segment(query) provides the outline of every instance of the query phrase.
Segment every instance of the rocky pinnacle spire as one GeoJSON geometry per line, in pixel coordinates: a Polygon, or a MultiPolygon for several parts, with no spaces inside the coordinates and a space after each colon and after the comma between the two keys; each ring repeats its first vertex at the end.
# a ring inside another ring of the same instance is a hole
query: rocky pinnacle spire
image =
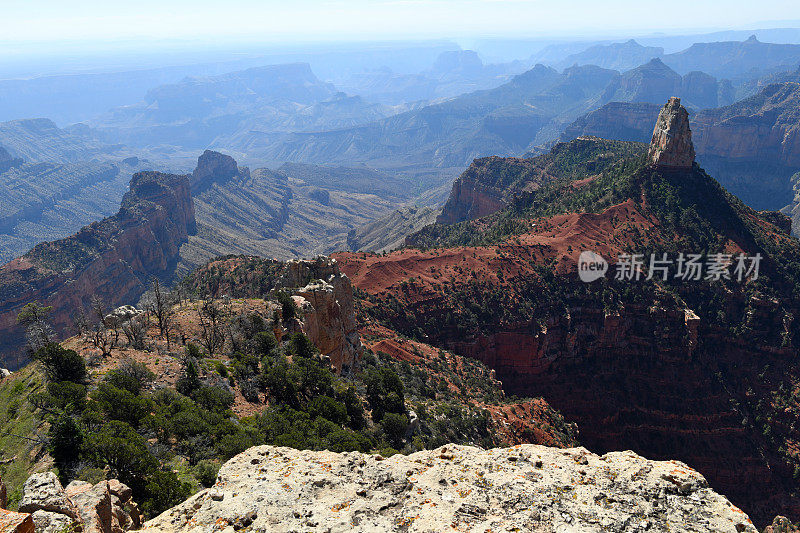
{"type": "Polygon", "coordinates": [[[661,110],[653,134],[648,154],[650,163],[661,168],[676,169],[691,168],[695,158],[695,154],[689,124],[688,113],[680,102],[680,98],[672,97],[661,110]]]}

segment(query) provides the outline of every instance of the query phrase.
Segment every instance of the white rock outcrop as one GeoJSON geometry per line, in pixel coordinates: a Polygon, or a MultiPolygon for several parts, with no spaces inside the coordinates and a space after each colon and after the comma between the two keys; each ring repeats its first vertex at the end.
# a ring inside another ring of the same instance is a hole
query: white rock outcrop
{"type": "Polygon", "coordinates": [[[220,469],[217,484],[144,524],[144,531],[170,533],[255,532],[360,532],[523,531],[550,532],[649,531],[757,532],[747,516],[722,496],[711,490],[703,476],[678,461],[650,461],[630,452],[616,452],[597,457],[583,448],[561,449],[527,444],[506,449],[484,450],[472,447],[449,445],[438,449],[387,458],[359,453],[314,452],[267,446],[254,447],[233,458],[220,469]]]}
{"type": "Polygon", "coordinates": [[[360,357],[362,348],[355,315],[353,287],[348,277],[341,272],[335,259],[321,256],[312,260],[290,260],[279,284],[291,289],[296,298],[295,302],[302,311],[302,330],[320,351],[322,355],[330,359],[337,372],[347,374],[355,368],[360,357]]]}

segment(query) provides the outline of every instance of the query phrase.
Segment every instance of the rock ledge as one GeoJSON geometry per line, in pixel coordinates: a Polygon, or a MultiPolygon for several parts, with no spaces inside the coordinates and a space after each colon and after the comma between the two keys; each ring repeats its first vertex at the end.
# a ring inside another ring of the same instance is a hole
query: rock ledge
{"type": "Polygon", "coordinates": [[[703,476],[678,461],[650,461],[628,451],[597,456],[582,448],[562,449],[533,445],[487,450],[465,446],[448,445],[438,449],[387,458],[366,454],[301,451],[271,446],[254,447],[228,461],[221,469],[216,484],[143,525],[145,531],[202,533],[216,531],[282,532],[297,531],[361,532],[401,531],[440,532],[453,527],[461,531],[627,531],[667,531],[679,524],[682,530],[716,532],[756,532],[749,518],[725,498],[709,488],[703,476]]]}

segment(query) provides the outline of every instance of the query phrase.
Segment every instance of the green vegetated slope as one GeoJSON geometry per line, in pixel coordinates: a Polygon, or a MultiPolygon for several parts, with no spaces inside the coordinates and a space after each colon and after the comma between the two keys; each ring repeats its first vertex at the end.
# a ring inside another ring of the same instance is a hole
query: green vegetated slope
{"type": "MultiPolygon", "coordinates": [[[[84,334],[60,344],[43,344],[34,354],[37,361],[0,383],[0,412],[3,416],[3,459],[17,456],[0,471],[15,498],[26,476],[37,469],[54,468],[64,484],[74,479],[96,482],[108,473],[130,486],[143,511],[150,517],[181,501],[200,488],[213,484],[220,464],[251,446],[265,443],[302,449],[355,450],[386,455],[436,447],[448,442],[469,443],[488,447],[509,443],[508,435],[500,432],[489,408],[504,405],[502,390],[485,366],[476,362],[462,364],[451,354],[439,352],[434,361],[403,363],[383,352],[366,349],[356,373],[338,376],[308,337],[296,331],[303,312],[279,286],[287,264],[264,259],[235,257],[218,260],[184,280],[179,293],[164,295],[166,306],[160,307],[151,299],[147,312],[120,326],[92,317],[85,325],[84,334]],[[30,454],[34,442],[40,453],[30,454]]],[[[547,438],[552,445],[574,444],[576,431],[544,403],[538,405],[543,420],[526,438],[547,438]]]]}
{"type": "Polygon", "coordinates": [[[49,469],[53,463],[46,454],[46,438],[48,425],[44,421],[42,412],[35,408],[30,401],[31,396],[42,391],[45,385],[45,380],[39,364],[31,364],[0,381],[0,475],[9,492],[9,509],[15,509],[22,495],[22,485],[29,475],[37,471],[49,469]]]}

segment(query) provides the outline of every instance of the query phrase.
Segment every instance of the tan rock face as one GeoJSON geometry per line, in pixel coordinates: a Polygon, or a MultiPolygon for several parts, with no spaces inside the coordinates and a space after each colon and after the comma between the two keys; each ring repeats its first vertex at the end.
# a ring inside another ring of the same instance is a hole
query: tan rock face
{"type": "Polygon", "coordinates": [[[28,513],[32,513],[38,510],[61,514],[74,518],[78,517],[77,509],[74,504],[67,496],[61,484],[55,474],[51,472],[32,474],[23,485],[23,496],[19,505],[19,510],[28,513]]]}
{"type": "MultiPolygon", "coordinates": [[[[87,533],[112,533],[112,503],[107,480],[103,481],[94,486],[91,486],[87,489],[71,497],[78,509],[83,527],[83,531],[87,533]]],[[[118,532],[122,530],[117,528],[118,532]]]]}
{"type": "Polygon", "coordinates": [[[293,292],[311,305],[303,308],[302,327],[303,331],[320,351],[322,355],[330,358],[331,363],[339,372],[348,373],[357,364],[361,350],[361,342],[358,334],[354,308],[353,287],[348,277],[341,272],[335,259],[323,257],[312,260],[291,261],[287,263],[287,271],[281,284],[288,287],[296,287],[293,292]]]}
{"type": "Polygon", "coordinates": [[[648,156],[651,163],[659,167],[676,169],[691,168],[695,158],[695,154],[687,111],[680,103],[680,98],[672,97],[662,109],[656,123],[651,142],[648,156]]]}
{"type": "Polygon", "coordinates": [[[142,517],[135,502],[131,499],[132,490],[117,480],[101,481],[95,485],[82,481],[73,481],[64,489],[52,471],[31,475],[24,485],[20,509],[33,515],[18,513],[20,517],[10,516],[7,522],[15,527],[26,527],[21,517],[28,517],[31,521],[30,530],[22,529],[3,529],[0,517],[0,533],[13,532],[26,533],[34,531],[34,524],[36,533],[62,533],[73,528],[88,533],[119,533],[138,528],[142,522],[142,517]]]}
{"type": "Polygon", "coordinates": [[[34,533],[34,523],[30,514],[13,512],[4,509],[0,509],[0,533],[34,533]]]}
{"type": "Polygon", "coordinates": [[[201,533],[245,529],[251,532],[325,531],[378,532],[401,531],[420,532],[453,530],[466,531],[667,531],[679,524],[682,531],[729,532],[757,532],[748,517],[722,496],[711,490],[702,475],[677,461],[649,461],[631,452],[616,452],[597,457],[583,448],[561,449],[530,445],[488,450],[450,445],[438,449],[387,458],[359,453],[312,452],[266,446],[253,447],[222,466],[216,485],[144,524],[144,531],[201,533]]]}
{"type": "Polygon", "coordinates": [[[62,533],[71,529],[69,529],[73,524],[73,520],[69,517],[65,515],[41,510],[37,510],[31,515],[34,523],[36,533],[62,533]]]}

